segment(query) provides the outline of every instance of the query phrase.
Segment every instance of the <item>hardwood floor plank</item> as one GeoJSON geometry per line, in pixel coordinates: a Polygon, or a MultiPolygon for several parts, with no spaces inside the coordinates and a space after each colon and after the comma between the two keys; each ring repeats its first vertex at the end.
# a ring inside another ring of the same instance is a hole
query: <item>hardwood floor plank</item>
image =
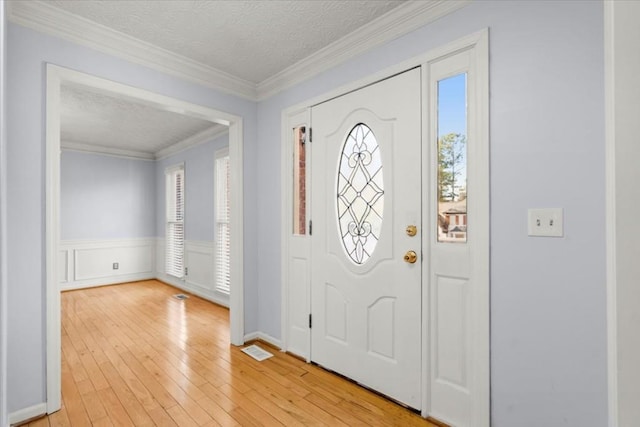
{"type": "Polygon", "coordinates": [[[127,411],[118,398],[113,389],[110,387],[108,388],[99,390],[98,393],[108,415],[115,425],[125,427],[130,426],[134,426],[134,423],[127,413],[127,411]]]}
{"type": "Polygon", "coordinates": [[[83,402],[86,410],[91,421],[94,422],[98,420],[107,416],[107,413],[103,406],[100,398],[96,391],[91,392],[81,396],[83,402]]]}
{"type": "Polygon", "coordinates": [[[181,426],[303,426],[311,425],[334,426],[436,426],[416,414],[347,380],[278,350],[265,343],[259,344],[275,356],[262,362],[256,361],[229,344],[229,310],[192,296],[182,302],[172,297],[178,290],[155,280],[145,281],[62,293],[62,410],[30,424],[38,426],[181,426]]]}
{"type": "Polygon", "coordinates": [[[114,393],[127,413],[130,418],[136,426],[150,426],[155,425],[136,396],[109,361],[100,365],[100,367],[108,380],[114,393]]]}

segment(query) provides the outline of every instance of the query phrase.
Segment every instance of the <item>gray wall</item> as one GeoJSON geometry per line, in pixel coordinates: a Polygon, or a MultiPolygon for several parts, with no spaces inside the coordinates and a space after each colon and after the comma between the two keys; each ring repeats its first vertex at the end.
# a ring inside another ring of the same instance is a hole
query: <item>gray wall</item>
{"type": "Polygon", "coordinates": [[[215,228],[214,221],[214,159],[216,150],[229,146],[228,134],[180,152],[156,162],[155,169],[155,175],[157,194],[155,203],[156,216],[155,233],[156,237],[165,237],[165,221],[166,217],[165,198],[165,168],[169,166],[184,162],[185,168],[185,239],[199,241],[213,241],[215,228]]]}
{"type": "Polygon", "coordinates": [[[61,240],[90,239],[118,239],[155,237],[156,205],[156,192],[155,161],[139,160],[63,150],[61,157],[61,183],[60,206],[61,240]]]}
{"type": "Polygon", "coordinates": [[[271,336],[280,337],[280,121],[282,109],[486,27],[490,27],[491,234],[491,349],[492,427],[547,426],[605,426],[607,414],[605,284],[604,185],[603,4],[596,1],[534,2],[481,1],[324,73],[259,104],[258,201],[258,224],[260,328],[271,336]],[[564,207],[565,238],[527,238],[526,217],[528,207],[564,207]]]}
{"type": "Polygon", "coordinates": [[[257,181],[256,169],[257,159],[256,105],[252,102],[228,95],[154,71],[84,47],[36,32],[14,24],[8,25],[7,113],[7,233],[4,237],[10,250],[8,254],[8,299],[11,303],[8,310],[8,389],[12,391],[8,397],[8,411],[13,412],[45,401],[45,243],[44,236],[45,206],[45,63],[52,63],[165,95],[239,115],[244,118],[245,157],[244,164],[244,207],[247,214],[244,225],[245,239],[245,328],[247,333],[258,330],[257,307],[257,245],[251,244],[256,234],[256,223],[257,181]]]}

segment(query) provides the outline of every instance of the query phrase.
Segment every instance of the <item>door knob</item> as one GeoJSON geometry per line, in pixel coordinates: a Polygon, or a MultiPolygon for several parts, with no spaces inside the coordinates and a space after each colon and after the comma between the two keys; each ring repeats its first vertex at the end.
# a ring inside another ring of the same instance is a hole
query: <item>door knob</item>
{"type": "Polygon", "coordinates": [[[417,255],[415,251],[411,250],[409,252],[408,250],[404,256],[404,261],[411,264],[415,263],[417,259],[417,255]]]}
{"type": "Polygon", "coordinates": [[[417,233],[417,227],[414,225],[408,225],[406,229],[406,233],[407,235],[412,237],[416,235],[417,233]]]}

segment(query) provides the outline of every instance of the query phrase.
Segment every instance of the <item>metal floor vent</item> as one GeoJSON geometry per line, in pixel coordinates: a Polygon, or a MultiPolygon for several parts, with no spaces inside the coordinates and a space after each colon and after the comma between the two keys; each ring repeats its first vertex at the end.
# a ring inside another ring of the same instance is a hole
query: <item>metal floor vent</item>
{"type": "Polygon", "coordinates": [[[173,296],[173,297],[179,300],[184,300],[190,297],[186,296],[188,295],[182,294],[176,294],[174,295],[173,296]]]}
{"type": "Polygon", "coordinates": [[[250,345],[250,346],[243,348],[242,351],[253,358],[258,361],[262,361],[268,359],[274,355],[268,352],[256,345],[250,345]]]}

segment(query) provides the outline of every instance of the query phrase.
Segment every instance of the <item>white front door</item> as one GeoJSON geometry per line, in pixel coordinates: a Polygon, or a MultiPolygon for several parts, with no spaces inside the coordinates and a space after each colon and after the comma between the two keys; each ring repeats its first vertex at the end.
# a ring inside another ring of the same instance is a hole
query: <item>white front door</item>
{"type": "Polygon", "coordinates": [[[416,68],[321,104],[312,108],[312,244],[311,299],[312,303],[311,360],[414,408],[421,408],[421,255],[421,69],[416,68]]]}

